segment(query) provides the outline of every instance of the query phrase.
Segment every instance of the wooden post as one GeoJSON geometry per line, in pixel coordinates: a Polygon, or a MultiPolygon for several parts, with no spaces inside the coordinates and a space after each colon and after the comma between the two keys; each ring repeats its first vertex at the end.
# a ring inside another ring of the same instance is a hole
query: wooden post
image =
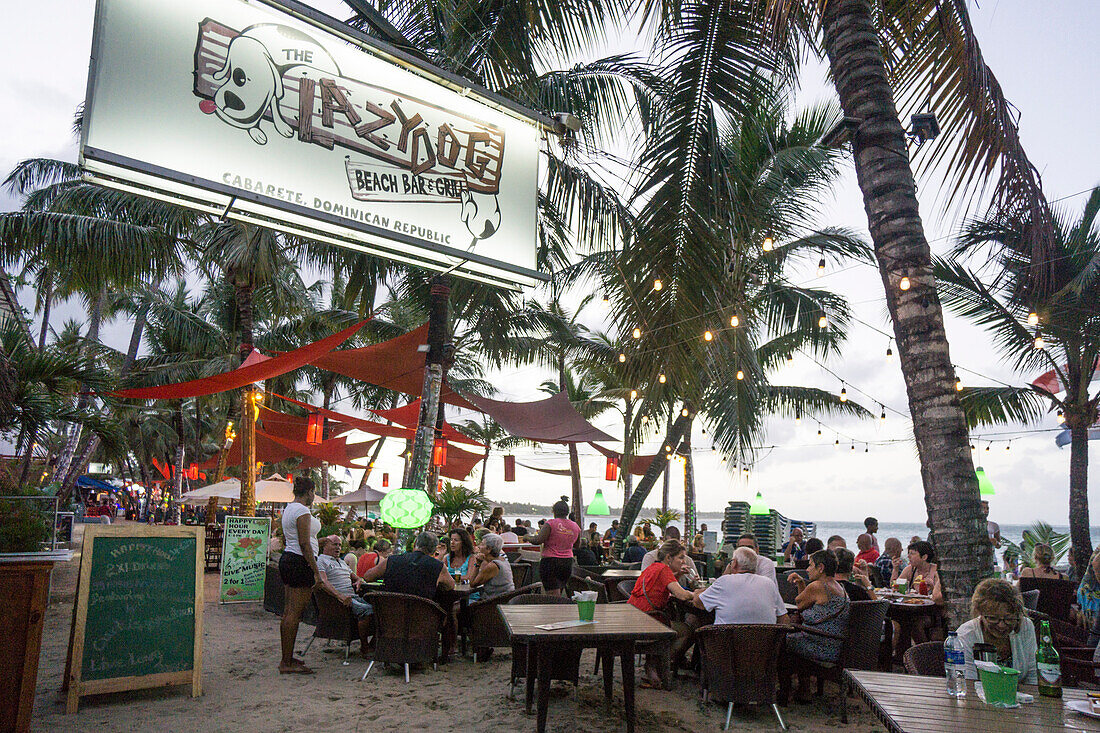
{"type": "Polygon", "coordinates": [[[241,484],[239,510],[242,516],[255,516],[255,476],[256,472],[255,445],[255,415],[256,393],[254,385],[250,385],[242,391],[241,404],[241,467],[240,476],[241,484]]]}

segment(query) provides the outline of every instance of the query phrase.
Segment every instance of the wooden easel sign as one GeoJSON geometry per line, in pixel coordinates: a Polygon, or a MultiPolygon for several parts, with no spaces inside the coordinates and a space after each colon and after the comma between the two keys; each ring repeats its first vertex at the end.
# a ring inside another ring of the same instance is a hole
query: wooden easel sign
{"type": "Polygon", "coordinates": [[[202,527],[126,525],[88,525],[85,531],[66,677],[68,691],[66,713],[76,713],[80,696],[154,687],[191,684],[193,696],[201,696],[202,626],[204,559],[204,536],[202,527]]]}

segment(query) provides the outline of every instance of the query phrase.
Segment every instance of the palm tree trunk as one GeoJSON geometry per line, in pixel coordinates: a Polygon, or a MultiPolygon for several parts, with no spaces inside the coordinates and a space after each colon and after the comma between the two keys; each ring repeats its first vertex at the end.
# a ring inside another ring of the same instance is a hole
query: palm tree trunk
{"type": "MultiPolygon", "coordinates": [[[[571,491],[571,503],[575,520],[583,529],[584,523],[584,517],[583,496],[577,447],[575,442],[570,442],[568,446],[568,450],[570,465],[571,491]]],[[[558,360],[559,372],[559,390],[568,397],[568,388],[564,352],[560,352],[558,360]]],[[[579,543],[580,536],[576,539],[579,543]]]]}
{"type": "MultiPolygon", "coordinates": [[[[63,501],[67,499],[67,494],[64,485],[69,474],[73,458],[79,446],[82,435],[82,426],[78,424],[73,424],[70,435],[56,465],[52,481],[63,484],[59,495],[63,501]]],[[[89,315],[89,327],[86,339],[88,344],[98,343],[103,309],[105,305],[106,297],[106,291],[102,289],[92,298],[92,305],[89,315]]],[[[81,395],[77,400],[76,409],[81,410],[87,407],[89,400],[85,386],[82,384],[81,395]]]]}
{"type": "Polygon", "coordinates": [[[624,433],[621,471],[624,493],[624,505],[629,500],[633,483],[631,469],[631,465],[633,454],[633,435],[635,427],[633,423],[634,417],[634,403],[628,399],[624,411],[624,433]]]}
{"type": "Polygon", "coordinates": [[[953,383],[954,374],[931,266],[930,251],[919,214],[916,187],[908,157],[904,130],[899,120],[868,0],[833,0],[825,4],[822,23],[831,72],[845,116],[861,120],[853,145],[857,178],[864,197],[870,231],[894,329],[914,427],[927,509],[954,625],[968,618],[968,602],[977,583],[992,571],[993,559],[980,510],[977,483],[969,447],[967,427],[953,383]],[[904,292],[897,286],[902,276],[908,276],[913,286],[904,292]]]}
{"type": "MultiPolygon", "coordinates": [[[[321,495],[326,501],[330,498],[329,493],[330,476],[329,465],[327,461],[322,461],[320,468],[321,472],[321,495]]],[[[335,381],[335,374],[325,381],[323,389],[323,409],[327,411],[330,407],[332,392],[335,381]]],[[[329,430],[326,418],[322,414],[322,440],[327,439],[329,430]]]]}
{"type": "Polygon", "coordinates": [[[428,487],[433,445],[438,417],[439,398],[442,388],[444,353],[447,336],[450,286],[448,278],[437,276],[432,278],[428,336],[428,352],[426,358],[420,410],[411,461],[407,471],[409,475],[406,486],[428,491],[429,495],[434,494],[435,486],[428,487]]]}
{"type": "Polygon", "coordinates": [[[183,478],[183,468],[185,457],[185,435],[183,415],[183,401],[181,400],[176,403],[174,417],[176,430],[177,444],[175,453],[174,468],[175,473],[172,477],[172,486],[169,501],[168,511],[166,515],[166,523],[173,524],[180,524],[180,511],[179,502],[182,494],[183,478]]]}
{"type": "Polygon", "coordinates": [[[42,319],[38,343],[38,347],[39,351],[43,351],[45,347],[48,330],[52,304],[54,287],[54,279],[53,274],[50,268],[46,267],[43,274],[44,284],[44,292],[42,295],[42,319]]]}
{"type": "Polygon", "coordinates": [[[689,422],[681,443],[681,453],[684,457],[684,507],[683,523],[684,527],[683,540],[685,544],[690,547],[691,543],[694,538],[696,529],[696,502],[694,476],[693,459],[691,445],[691,423],[689,422]]]}
{"type": "Polygon", "coordinates": [[[692,407],[685,403],[684,408],[689,411],[687,417],[682,414],[673,423],[667,433],[655,459],[651,463],[628,502],[624,505],[618,531],[613,541],[612,553],[615,558],[621,556],[625,539],[630,533],[640,513],[643,504],[660,474],[667,470],[669,462],[660,457],[666,453],[676,448],[690,424],[694,414],[692,407]]]}
{"type": "MultiPolygon", "coordinates": [[[[381,436],[378,441],[371,455],[358,488],[361,489],[368,487],[367,483],[372,472],[375,463],[381,451],[382,447],[386,440],[386,436],[381,436]]],[[[387,425],[392,424],[387,419],[387,425]]]]}
{"type": "MultiPolygon", "coordinates": [[[[1080,569],[1087,568],[1092,552],[1089,519],[1089,511],[1087,490],[1089,457],[1088,452],[1088,431],[1092,421],[1078,420],[1068,414],[1066,421],[1071,433],[1069,515],[1071,550],[1076,568],[1080,569]]],[[[1095,419],[1095,408],[1091,415],[1095,419]]]]}
{"type": "MultiPolygon", "coordinates": [[[[670,477],[671,472],[667,470],[662,474],[662,512],[667,512],[669,507],[670,477]]],[[[671,431],[673,420],[673,414],[670,407],[670,411],[666,427],[666,432],[671,431]]],[[[677,446],[673,446],[674,450],[677,446]]]]}
{"type": "MultiPolygon", "coordinates": [[[[255,516],[255,400],[255,386],[251,385],[242,391],[240,411],[241,417],[241,464],[240,477],[241,485],[239,505],[240,516],[255,516]]],[[[253,285],[249,279],[234,277],[235,296],[241,343],[239,349],[240,360],[243,364],[253,349],[253,305],[252,301],[253,285]]]]}
{"type": "Polygon", "coordinates": [[[485,450],[483,456],[481,477],[480,478],[479,495],[483,497],[485,496],[486,479],[488,462],[491,448],[491,441],[486,440],[485,450]]]}

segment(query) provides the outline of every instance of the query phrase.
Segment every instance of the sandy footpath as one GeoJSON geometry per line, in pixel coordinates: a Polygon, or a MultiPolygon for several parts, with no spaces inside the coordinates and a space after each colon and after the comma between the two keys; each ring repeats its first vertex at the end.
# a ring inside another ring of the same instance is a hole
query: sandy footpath
{"type": "MultiPolygon", "coordinates": [[[[83,697],[77,715],[65,716],[61,688],[79,555],[54,571],[52,601],[46,620],[32,731],[294,731],[487,730],[534,731],[536,718],[524,714],[521,684],[515,702],[507,698],[511,653],[499,648],[489,663],[477,664],[460,657],[437,670],[416,671],[407,685],[401,672],[374,668],[365,682],[358,681],[367,665],[354,643],[349,666],[342,666],[343,652],[316,641],[305,659],[318,673],[312,676],[278,675],[278,618],[254,604],[221,605],[207,602],[204,611],[204,696],[193,699],[185,687],[83,697]]],[[[615,698],[609,711],[602,696],[602,676],[593,676],[594,653],[588,649],[582,658],[579,697],[575,701],[571,685],[554,682],[548,720],[551,731],[624,731],[621,680],[616,669],[615,698]]],[[[638,731],[720,731],[726,707],[718,703],[702,704],[696,681],[682,677],[672,691],[638,690],[636,696],[638,731]]],[[[883,730],[867,709],[854,698],[849,704],[849,726],[840,725],[834,688],[828,685],[826,697],[809,705],[793,704],[781,709],[792,730],[883,730]]],[[[731,730],[779,730],[770,709],[735,709],[731,730]]],[[[205,598],[217,598],[218,575],[206,574],[205,598]]],[[[304,648],[313,627],[301,626],[298,651],[304,648]]]]}

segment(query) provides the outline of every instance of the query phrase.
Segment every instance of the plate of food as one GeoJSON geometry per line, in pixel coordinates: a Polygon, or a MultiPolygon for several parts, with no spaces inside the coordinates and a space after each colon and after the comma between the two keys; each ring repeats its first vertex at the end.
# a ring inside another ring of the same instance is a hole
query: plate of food
{"type": "Polygon", "coordinates": [[[1096,708],[1093,707],[1091,698],[1084,700],[1074,700],[1065,702],[1065,707],[1088,717],[1100,719],[1100,712],[1096,712],[1096,708]]]}
{"type": "Polygon", "coordinates": [[[912,606],[930,606],[934,604],[930,597],[922,596],[905,596],[900,600],[900,604],[912,606]]]}

